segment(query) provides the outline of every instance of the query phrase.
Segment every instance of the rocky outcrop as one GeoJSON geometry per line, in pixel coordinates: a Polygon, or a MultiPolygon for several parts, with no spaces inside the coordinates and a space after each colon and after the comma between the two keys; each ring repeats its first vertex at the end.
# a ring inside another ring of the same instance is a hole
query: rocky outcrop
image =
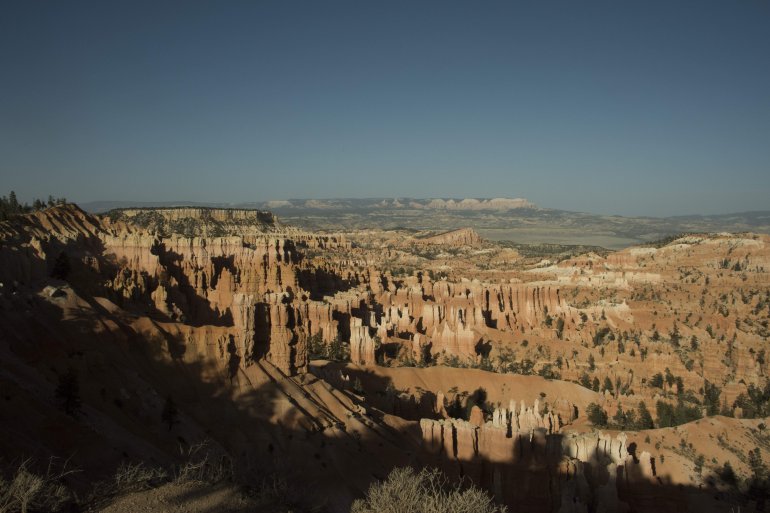
{"type": "Polygon", "coordinates": [[[350,324],[350,358],[353,363],[361,365],[373,365],[376,363],[375,352],[375,340],[370,336],[368,327],[363,325],[362,319],[352,318],[350,324]]]}
{"type": "Polygon", "coordinates": [[[478,354],[477,345],[485,339],[484,333],[508,332],[512,333],[541,325],[548,315],[556,315],[572,321],[578,318],[578,311],[570,307],[561,295],[558,287],[533,285],[515,283],[494,285],[471,281],[452,283],[446,281],[432,282],[426,277],[412,278],[375,296],[375,301],[382,312],[375,327],[388,336],[406,336],[415,342],[415,349],[421,346],[430,346],[430,352],[435,355],[443,352],[449,355],[475,358],[478,354]]]}
{"type": "Polygon", "coordinates": [[[627,487],[629,480],[648,482],[654,477],[649,453],[642,453],[637,461],[628,451],[625,433],[614,437],[600,433],[566,434],[549,433],[541,427],[521,430],[500,424],[506,411],[495,411],[495,420],[482,425],[455,419],[443,420],[421,419],[420,424],[424,449],[428,461],[438,465],[449,475],[455,477],[465,476],[494,494],[497,500],[510,505],[528,504],[527,511],[575,511],[572,506],[594,504],[597,511],[628,511],[628,505],[619,499],[618,490],[621,481],[627,487]]]}
{"type": "Polygon", "coordinates": [[[461,229],[455,230],[443,233],[433,236],[420,239],[416,239],[418,243],[430,245],[463,246],[478,246],[483,242],[482,238],[471,228],[463,228],[461,229]]]}
{"type": "Polygon", "coordinates": [[[279,227],[275,216],[269,212],[256,210],[189,207],[118,209],[104,214],[107,225],[130,226],[137,227],[151,233],[166,236],[176,234],[188,237],[219,237],[229,235],[250,236],[286,230],[279,227]]]}
{"type": "Polygon", "coordinates": [[[257,211],[194,208],[125,210],[102,218],[90,216],[73,205],[66,205],[19,217],[8,223],[0,223],[3,243],[0,247],[0,281],[29,283],[49,277],[55,258],[65,252],[72,272],[68,279],[92,288],[101,281],[99,293],[123,306],[146,309],[159,318],[195,326],[213,325],[229,328],[241,366],[264,357],[288,375],[306,372],[307,366],[307,338],[311,332],[321,332],[327,342],[337,337],[337,324],[330,306],[310,300],[299,284],[301,254],[298,247],[345,247],[349,244],[341,237],[315,237],[279,227],[271,214],[257,211]],[[196,236],[184,236],[188,224],[196,236]]]}

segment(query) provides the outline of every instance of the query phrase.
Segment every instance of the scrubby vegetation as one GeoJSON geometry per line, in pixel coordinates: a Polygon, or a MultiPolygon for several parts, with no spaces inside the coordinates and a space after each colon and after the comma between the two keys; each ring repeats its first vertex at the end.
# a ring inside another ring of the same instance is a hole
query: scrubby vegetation
{"type": "Polygon", "coordinates": [[[495,504],[489,495],[475,486],[452,485],[440,471],[433,469],[424,469],[417,471],[409,467],[393,469],[386,480],[371,485],[364,499],[355,501],[350,513],[504,513],[506,508],[495,504]]]}
{"type": "Polygon", "coordinates": [[[33,461],[29,460],[22,461],[15,469],[0,469],[0,513],[13,513],[17,512],[26,513],[36,511],[58,511],[73,501],[73,495],[61,481],[75,470],[67,469],[67,461],[61,464],[52,458],[42,472],[36,472],[31,469],[33,461]],[[2,471],[8,471],[8,475],[4,476],[2,471]]]}
{"type": "Polygon", "coordinates": [[[52,459],[42,467],[28,459],[15,466],[0,462],[0,513],[48,513],[70,511],[99,511],[116,500],[126,495],[171,485],[183,485],[206,487],[217,485],[234,486],[243,496],[243,503],[253,505],[256,511],[284,512],[293,511],[302,511],[297,504],[297,494],[289,488],[287,482],[275,475],[265,476],[253,471],[237,471],[233,459],[205,441],[181,450],[179,463],[168,467],[149,465],[145,463],[127,461],[120,464],[113,475],[94,484],[90,490],[79,494],[74,493],[70,485],[70,476],[79,473],[78,469],[71,468],[69,462],[52,459]]]}

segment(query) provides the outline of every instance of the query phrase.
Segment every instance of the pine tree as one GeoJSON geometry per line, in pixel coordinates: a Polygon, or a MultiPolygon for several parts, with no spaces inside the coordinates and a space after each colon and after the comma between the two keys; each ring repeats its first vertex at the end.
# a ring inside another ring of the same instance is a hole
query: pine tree
{"type": "Polygon", "coordinates": [[[606,427],[608,420],[608,416],[607,412],[596,403],[590,403],[587,408],[586,411],[589,420],[594,426],[599,427],[606,427]]]}
{"type": "Polygon", "coordinates": [[[719,414],[720,408],[720,402],[719,400],[721,393],[718,387],[707,380],[705,380],[704,387],[704,404],[707,408],[707,415],[715,415],[719,414]]]}
{"type": "Polygon", "coordinates": [[[58,383],[55,393],[56,398],[64,412],[71,417],[76,418],[80,415],[82,404],[80,394],[78,377],[74,369],[69,368],[67,372],[59,376],[58,383]]]}
{"type": "Polygon", "coordinates": [[[564,325],[564,319],[561,317],[559,317],[556,324],[556,331],[557,337],[558,339],[562,339],[563,335],[564,325]]]}
{"type": "Polygon", "coordinates": [[[356,377],[354,381],[352,386],[352,390],[357,394],[360,395],[364,395],[365,391],[361,382],[360,378],[356,377]]]}
{"type": "Polygon", "coordinates": [[[627,418],[625,413],[620,405],[618,405],[616,412],[612,419],[615,426],[621,429],[625,429],[626,423],[627,418]]]}
{"type": "Polygon", "coordinates": [[[178,419],[179,413],[178,409],[171,395],[169,394],[166,399],[164,405],[161,416],[163,422],[168,425],[168,429],[170,432],[174,425],[180,421],[178,419]]]}
{"type": "Polygon", "coordinates": [[[762,481],[766,472],[766,469],[762,461],[761,453],[758,447],[748,452],[748,463],[750,468],[752,472],[753,479],[756,481],[762,481]]]}
{"type": "Polygon", "coordinates": [[[638,409],[638,417],[637,424],[639,429],[654,429],[654,422],[651,414],[643,400],[639,402],[638,409]]]}
{"type": "Polygon", "coordinates": [[[717,471],[717,473],[724,483],[733,486],[737,484],[737,476],[730,463],[729,462],[725,462],[722,468],[717,471]]]}
{"type": "Polygon", "coordinates": [[[51,273],[51,277],[65,281],[71,270],[71,266],[68,255],[64,252],[61,252],[55,261],[51,273]]]}
{"type": "Polygon", "coordinates": [[[9,208],[12,213],[18,213],[20,210],[20,205],[19,205],[15,191],[11,191],[9,195],[8,202],[9,208]]]}

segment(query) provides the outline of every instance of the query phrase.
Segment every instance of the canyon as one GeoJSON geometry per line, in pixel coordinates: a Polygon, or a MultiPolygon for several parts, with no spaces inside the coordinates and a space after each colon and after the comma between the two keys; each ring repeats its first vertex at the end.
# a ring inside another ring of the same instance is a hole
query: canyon
{"type": "MultiPolygon", "coordinates": [[[[747,480],[757,468],[746,454],[755,448],[762,462],[770,460],[770,436],[766,431],[768,372],[766,357],[770,312],[770,236],[756,233],[691,233],[613,251],[564,248],[549,252],[486,240],[471,228],[415,231],[392,227],[314,231],[286,224],[267,211],[200,207],[122,209],[96,216],[67,203],[0,222],[0,385],[0,450],[6,459],[67,457],[82,471],[70,478],[73,489],[83,489],[128,461],[164,466],[178,462],[180,449],[205,441],[215,454],[228,458],[241,475],[279,476],[303,491],[297,506],[347,512],[352,501],[393,468],[406,465],[438,467],[453,481],[469,480],[512,510],[554,512],[605,511],[762,510],[765,498],[724,478],[725,464],[747,480]],[[56,405],[56,384],[68,371],[77,375],[83,411],[72,416],[56,405]],[[161,414],[168,396],[178,405],[179,419],[167,428],[161,414]],[[649,408],[651,425],[640,424],[641,402],[649,408]],[[599,409],[612,419],[599,424],[590,412],[599,409]],[[681,413],[681,422],[670,422],[669,411],[681,413]]],[[[527,200],[456,202],[419,204],[422,210],[531,209],[527,200]]]]}

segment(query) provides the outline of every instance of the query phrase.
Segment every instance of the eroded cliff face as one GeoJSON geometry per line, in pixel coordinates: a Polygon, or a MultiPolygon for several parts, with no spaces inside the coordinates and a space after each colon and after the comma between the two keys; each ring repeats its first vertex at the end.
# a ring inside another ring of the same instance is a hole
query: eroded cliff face
{"type": "Polygon", "coordinates": [[[103,216],[104,223],[110,226],[135,227],[148,232],[160,235],[180,234],[189,237],[214,237],[226,235],[253,236],[261,236],[267,233],[278,233],[293,230],[288,227],[279,225],[277,218],[269,212],[256,210],[209,208],[180,207],[172,208],[123,209],[109,212],[103,216]]]}
{"type": "Polygon", "coordinates": [[[475,358],[481,355],[480,343],[489,339],[492,334],[525,330],[539,325],[548,313],[572,318],[578,314],[561,299],[558,286],[516,283],[506,284],[487,284],[476,281],[464,281],[453,283],[446,281],[432,282],[428,276],[409,279],[377,295],[375,300],[382,308],[382,313],[373,325],[384,335],[397,337],[403,333],[423,344],[430,344],[430,353],[435,356],[442,354],[475,358]]]}
{"type": "MultiPolygon", "coordinates": [[[[227,328],[235,341],[236,349],[245,366],[264,357],[291,376],[307,369],[307,336],[324,329],[327,340],[336,336],[336,323],[326,305],[312,300],[299,283],[298,273],[302,272],[300,248],[344,247],[348,244],[340,237],[316,237],[300,234],[294,239],[285,238],[292,230],[279,232],[270,214],[226,210],[176,209],[124,211],[119,222],[96,218],[71,205],[45,210],[3,226],[4,243],[0,250],[0,278],[7,287],[49,278],[59,258],[65,258],[72,274],[67,278],[80,287],[106,297],[129,309],[141,309],[160,319],[195,326],[213,325],[227,328]],[[240,223],[237,228],[247,227],[248,235],[230,235],[218,237],[187,237],[175,234],[165,237],[136,225],[126,225],[136,216],[155,216],[171,222],[206,225],[209,220],[240,223]],[[270,226],[261,232],[259,228],[267,221],[270,226]]],[[[311,268],[307,287],[316,289],[311,268]]]]}
{"type": "Polygon", "coordinates": [[[464,228],[455,230],[432,236],[419,239],[416,241],[421,244],[455,246],[478,246],[483,242],[482,239],[475,230],[468,228],[464,228]]]}
{"type": "MultiPolygon", "coordinates": [[[[112,289],[123,297],[150,305],[170,319],[194,325],[212,324],[231,327],[239,355],[245,364],[265,358],[289,375],[306,372],[307,364],[307,337],[321,331],[328,341],[336,336],[337,326],[329,307],[310,298],[311,293],[303,288],[316,289],[325,285],[315,283],[314,269],[302,265],[301,248],[344,248],[347,244],[343,238],[299,236],[295,238],[285,238],[286,234],[271,231],[261,236],[193,237],[172,236],[166,237],[122,233],[102,236],[105,257],[116,262],[120,269],[112,283],[112,289]]],[[[231,211],[225,211],[231,218],[236,214],[231,211]]]]}
{"type": "Polygon", "coordinates": [[[630,454],[626,445],[627,437],[622,433],[616,436],[599,433],[567,434],[555,434],[542,427],[521,430],[490,423],[480,426],[461,420],[438,421],[423,419],[420,423],[424,446],[432,462],[454,478],[469,478],[492,492],[499,502],[520,507],[530,511],[588,511],[630,511],[629,505],[620,499],[618,483],[622,482],[623,486],[646,485],[655,478],[653,461],[649,453],[630,454]]]}

